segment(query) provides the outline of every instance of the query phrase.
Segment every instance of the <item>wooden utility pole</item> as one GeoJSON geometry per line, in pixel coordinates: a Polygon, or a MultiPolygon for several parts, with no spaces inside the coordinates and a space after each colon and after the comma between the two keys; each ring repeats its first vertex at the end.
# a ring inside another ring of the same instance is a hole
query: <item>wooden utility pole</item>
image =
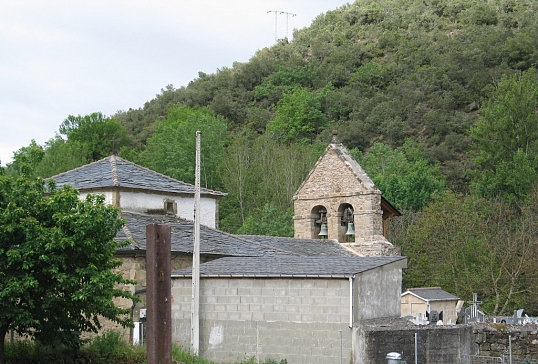
{"type": "Polygon", "coordinates": [[[147,286],[146,290],[147,306],[147,364],[172,364],[171,305],[171,230],[169,225],[150,224],[146,226],[146,241],[147,245],[146,260],[146,270],[147,286]]]}

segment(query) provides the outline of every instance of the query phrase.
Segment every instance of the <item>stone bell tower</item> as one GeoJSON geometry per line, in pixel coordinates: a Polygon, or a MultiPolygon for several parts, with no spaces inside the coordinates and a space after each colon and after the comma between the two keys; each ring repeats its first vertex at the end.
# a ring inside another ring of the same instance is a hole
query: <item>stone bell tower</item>
{"type": "Polygon", "coordinates": [[[398,211],[381,196],[381,192],[347,150],[337,139],[337,132],[333,130],[333,139],[306,178],[294,196],[294,234],[295,238],[320,239],[330,239],[335,240],[358,255],[367,256],[384,256],[399,255],[399,251],[384,237],[385,221],[388,217],[400,215],[398,211]]]}

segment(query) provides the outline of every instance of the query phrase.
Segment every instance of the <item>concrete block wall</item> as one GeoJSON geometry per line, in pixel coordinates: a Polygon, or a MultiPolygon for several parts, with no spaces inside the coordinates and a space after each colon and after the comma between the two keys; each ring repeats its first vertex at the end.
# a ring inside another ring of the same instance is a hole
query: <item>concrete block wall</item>
{"type": "Polygon", "coordinates": [[[376,268],[362,273],[355,278],[354,285],[354,301],[356,306],[354,322],[381,317],[391,317],[396,318],[400,317],[401,309],[401,292],[402,278],[401,269],[406,267],[406,262],[399,261],[391,264],[376,268]],[[399,275],[395,270],[400,269],[399,275]]]}
{"type": "MultiPolygon", "coordinates": [[[[260,360],[269,359],[287,359],[289,363],[331,364],[339,362],[340,348],[340,334],[344,363],[351,361],[351,331],[349,327],[349,281],[345,279],[306,279],[202,278],[200,285],[200,354],[206,359],[224,361],[239,361],[253,357],[260,360]]],[[[172,283],[172,320],[173,340],[185,346],[190,347],[191,287],[191,278],[173,278],[172,283]]]]}

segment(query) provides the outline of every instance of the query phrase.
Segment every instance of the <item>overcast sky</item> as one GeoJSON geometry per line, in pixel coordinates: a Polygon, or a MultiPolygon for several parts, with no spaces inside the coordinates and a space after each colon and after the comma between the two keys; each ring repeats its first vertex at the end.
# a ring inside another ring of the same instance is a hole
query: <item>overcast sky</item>
{"type": "MultiPolygon", "coordinates": [[[[292,38],[292,30],[309,26],[317,15],[337,8],[348,2],[343,0],[123,0],[0,0],[0,161],[4,166],[11,161],[13,152],[35,140],[40,145],[54,136],[63,120],[69,115],[85,115],[98,111],[110,116],[117,111],[141,107],[170,83],[177,88],[196,78],[199,71],[212,74],[219,68],[232,66],[233,61],[247,62],[257,50],[275,44],[275,15],[274,10],[297,14],[287,16],[288,37],[292,38]]],[[[276,14],[276,37],[286,37],[286,14],[276,14]]]]}

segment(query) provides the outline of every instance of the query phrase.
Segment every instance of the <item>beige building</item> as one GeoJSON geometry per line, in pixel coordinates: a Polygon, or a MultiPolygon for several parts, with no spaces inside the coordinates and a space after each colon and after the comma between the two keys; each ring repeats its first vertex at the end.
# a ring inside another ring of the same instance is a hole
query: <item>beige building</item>
{"type": "Polygon", "coordinates": [[[439,318],[445,323],[456,323],[457,317],[457,309],[456,309],[459,299],[460,298],[449,293],[438,287],[429,287],[425,288],[412,288],[401,294],[401,317],[410,316],[417,317],[418,314],[422,314],[424,318],[428,312],[428,316],[432,311],[436,311],[439,315],[439,318]]]}

